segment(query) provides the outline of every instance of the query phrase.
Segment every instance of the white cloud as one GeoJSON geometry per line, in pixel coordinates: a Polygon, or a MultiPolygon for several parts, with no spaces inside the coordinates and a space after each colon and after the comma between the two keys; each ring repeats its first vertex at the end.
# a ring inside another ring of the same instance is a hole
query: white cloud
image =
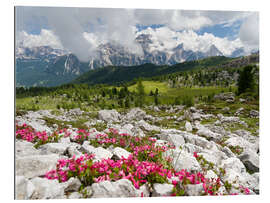
{"type": "Polygon", "coordinates": [[[241,26],[239,33],[239,37],[240,39],[248,48],[253,49],[258,49],[259,45],[259,18],[258,13],[254,13],[254,14],[250,16],[245,20],[241,26]]]}
{"type": "MultiPolygon", "coordinates": [[[[59,45],[77,55],[80,60],[88,60],[90,56],[95,56],[95,49],[100,43],[115,42],[125,46],[130,52],[142,54],[141,48],[134,40],[136,36],[136,30],[135,26],[138,24],[145,25],[162,24],[166,26],[156,30],[150,28],[144,31],[152,34],[154,43],[151,48],[152,50],[171,49],[183,42],[184,48],[188,50],[203,51],[207,50],[211,44],[215,44],[218,49],[227,55],[237,48],[243,46],[243,41],[251,41],[246,35],[240,35],[241,40],[237,39],[231,42],[226,38],[219,38],[211,34],[198,35],[194,31],[206,26],[211,26],[217,24],[221,24],[224,26],[229,26],[238,20],[241,20],[252,14],[252,12],[216,11],[194,11],[142,9],[117,9],[95,8],[65,8],[17,7],[18,16],[16,26],[20,33],[23,33],[24,43],[30,46],[37,45],[45,45],[45,41],[49,45],[59,45]],[[30,20],[32,24],[34,19],[43,19],[42,22],[46,22],[50,33],[41,33],[40,36],[27,34],[23,28],[28,28],[27,23],[30,20]]],[[[243,30],[248,29],[248,26],[241,26],[243,30]]],[[[256,38],[256,35],[250,37],[256,38]]]]}
{"type": "Polygon", "coordinates": [[[167,49],[168,50],[172,49],[178,45],[182,43],[185,50],[188,50],[206,52],[209,48],[213,43],[223,54],[228,56],[231,55],[233,51],[239,48],[243,47],[243,43],[238,39],[232,41],[225,38],[221,38],[217,37],[212,34],[208,33],[204,33],[203,35],[199,35],[192,30],[186,30],[179,32],[174,31],[166,27],[162,27],[156,29],[148,28],[136,34],[148,34],[152,35],[153,46],[151,48],[152,51],[157,50],[163,50],[167,49]]]}
{"type": "Polygon", "coordinates": [[[31,47],[44,46],[50,46],[53,48],[59,48],[59,49],[63,48],[63,47],[57,36],[51,31],[50,30],[42,29],[39,35],[29,34],[27,32],[23,31],[18,32],[17,36],[16,37],[16,43],[19,44],[23,45],[23,46],[31,48],[31,47]]]}

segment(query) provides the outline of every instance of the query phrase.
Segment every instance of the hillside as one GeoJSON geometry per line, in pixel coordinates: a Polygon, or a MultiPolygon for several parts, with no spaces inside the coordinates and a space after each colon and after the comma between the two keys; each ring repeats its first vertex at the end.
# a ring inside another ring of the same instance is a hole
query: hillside
{"type": "Polygon", "coordinates": [[[130,81],[137,78],[149,78],[181,72],[189,70],[211,68],[224,68],[241,67],[253,63],[258,63],[259,57],[258,53],[246,57],[232,58],[221,56],[211,57],[199,60],[190,61],[176,64],[171,66],[165,65],[158,66],[153,64],[145,64],[137,66],[109,66],[102,68],[94,70],[88,71],[77,78],[71,83],[81,84],[79,83],[96,84],[117,84],[130,81]]]}

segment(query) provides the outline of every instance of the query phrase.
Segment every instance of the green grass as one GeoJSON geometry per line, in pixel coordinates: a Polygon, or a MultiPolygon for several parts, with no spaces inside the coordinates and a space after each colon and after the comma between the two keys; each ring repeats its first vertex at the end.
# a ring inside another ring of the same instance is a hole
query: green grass
{"type": "MultiPolygon", "coordinates": [[[[168,84],[164,82],[150,81],[143,81],[142,83],[144,87],[145,92],[148,96],[151,90],[154,94],[157,87],[158,88],[159,94],[163,94],[167,92],[169,89],[168,84]]],[[[135,91],[135,92],[137,91],[136,86],[137,88],[137,84],[135,84],[133,85],[128,87],[128,90],[131,92],[135,91]]]]}
{"type": "Polygon", "coordinates": [[[53,118],[43,117],[43,120],[45,120],[47,126],[50,127],[51,127],[55,124],[57,124],[59,129],[68,128],[68,125],[70,125],[75,128],[82,129],[88,129],[88,127],[83,123],[87,122],[87,119],[83,118],[77,119],[79,120],[71,121],[65,121],[57,120],[53,118]]]}

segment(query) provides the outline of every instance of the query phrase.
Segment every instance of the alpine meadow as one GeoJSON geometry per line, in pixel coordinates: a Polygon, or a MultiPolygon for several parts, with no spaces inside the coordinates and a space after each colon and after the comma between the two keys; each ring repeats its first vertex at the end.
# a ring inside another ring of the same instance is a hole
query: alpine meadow
{"type": "Polygon", "coordinates": [[[259,94],[259,13],[246,11],[209,11],[142,9],[38,7],[16,6],[15,11],[15,87],[15,199],[66,199],[97,198],[189,196],[260,195],[259,180],[260,175],[259,94]]]}

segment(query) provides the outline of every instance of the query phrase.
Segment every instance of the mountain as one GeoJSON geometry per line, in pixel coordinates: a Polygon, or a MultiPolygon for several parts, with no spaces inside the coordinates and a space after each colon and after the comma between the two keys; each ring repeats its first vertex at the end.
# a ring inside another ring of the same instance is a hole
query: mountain
{"type": "Polygon", "coordinates": [[[171,65],[157,65],[149,63],[144,64],[136,66],[108,66],[101,68],[88,71],[77,78],[71,83],[77,83],[98,84],[118,84],[123,82],[127,82],[140,77],[146,78],[174,73],[182,71],[191,70],[196,68],[205,67],[209,67],[218,66],[227,62],[232,60],[231,59],[223,56],[217,56],[215,57],[211,57],[199,60],[185,62],[177,64],[171,65]]]}
{"type": "MultiPolygon", "coordinates": [[[[16,61],[16,86],[54,86],[69,82],[86,72],[95,69],[108,66],[121,66],[125,67],[132,66],[137,66],[150,63],[157,65],[173,65],[187,61],[191,61],[206,58],[212,56],[223,56],[222,52],[213,44],[205,52],[198,51],[186,50],[183,43],[177,44],[172,48],[166,48],[162,42],[154,40],[150,34],[140,34],[135,39],[142,49],[142,53],[139,54],[133,53],[125,47],[113,42],[109,43],[101,44],[97,47],[97,53],[95,58],[90,58],[88,62],[82,62],[73,54],[68,51],[59,49],[55,49],[48,46],[34,47],[30,48],[24,47],[20,44],[17,45],[15,53],[16,61]]],[[[244,53],[243,50],[237,50],[233,53],[235,57],[244,53]]]]}
{"type": "Polygon", "coordinates": [[[196,52],[189,50],[185,50],[183,44],[175,44],[175,47],[173,49],[169,49],[165,48],[163,44],[159,44],[160,49],[156,48],[154,49],[156,43],[151,39],[151,35],[147,34],[141,34],[134,40],[141,46],[143,53],[142,55],[129,52],[124,47],[117,44],[110,43],[102,44],[98,47],[97,51],[99,57],[95,59],[91,59],[89,65],[93,69],[111,65],[122,66],[126,66],[139,65],[147,63],[152,63],[158,65],[165,65],[163,64],[171,65],[179,63],[186,61],[196,60],[212,56],[221,56],[223,55],[221,51],[217,49],[216,45],[211,45],[209,49],[205,52],[196,51],[196,52]]]}
{"type": "Polygon", "coordinates": [[[46,46],[41,47],[27,48],[21,47],[17,47],[15,56],[16,58],[16,65],[15,72],[16,86],[27,86],[25,87],[34,86],[56,86],[70,81],[74,79],[79,75],[89,70],[88,63],[84,63],[80,62],[76,56],[64,50],[56,49],[46,46]]]}

